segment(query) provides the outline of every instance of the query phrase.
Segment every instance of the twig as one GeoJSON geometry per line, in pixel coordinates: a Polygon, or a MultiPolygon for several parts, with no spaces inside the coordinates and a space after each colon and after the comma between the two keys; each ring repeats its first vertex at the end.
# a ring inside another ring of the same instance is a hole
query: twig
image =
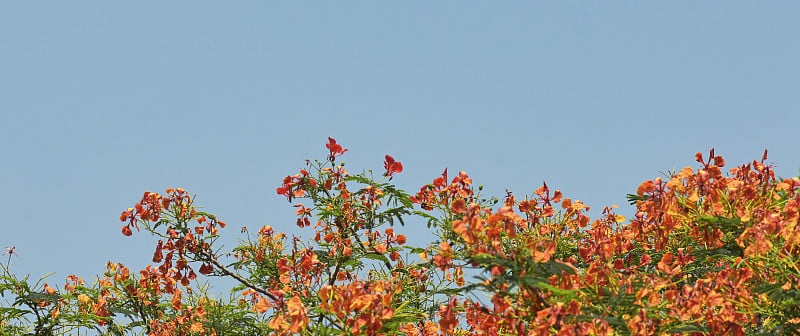
{"type": "Polygon", "coordinates": [[[201,254],[205,257],[224,274],[233,278],[241,283],[247,287],[252,289],[259,293],[264,295],[275,301],[280,301],[276,296],[264,289],[255,285],[239,275],[228,269],[211,256],[210,252],[202,251],[201,249],[201,254]]]}

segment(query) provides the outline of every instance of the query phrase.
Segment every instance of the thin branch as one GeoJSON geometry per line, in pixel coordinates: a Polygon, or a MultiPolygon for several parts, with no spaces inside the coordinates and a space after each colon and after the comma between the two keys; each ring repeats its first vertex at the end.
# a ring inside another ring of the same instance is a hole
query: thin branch
{"type": "Polygon", "coordinates": [[[277,297],[263,288],[257,286],[249,281],[238,274],[228,269],[220,263],[217,259],[212,257],[212,256],[209,252],[201,250],[200,254],[205,257],[224,274],[233,278],[241,283],[247,287],[252,289],[257,292],[266,296],[275,301],[280,301],[277,297]]]}
{"type": "Polygon", "coordinates": [[[542,303],[545,308],[549,308],[550,306],[550,304],[546,301],[545,300],[539,291],[538,288],[532,288],[532,290],[536,296],[542,303]]]}

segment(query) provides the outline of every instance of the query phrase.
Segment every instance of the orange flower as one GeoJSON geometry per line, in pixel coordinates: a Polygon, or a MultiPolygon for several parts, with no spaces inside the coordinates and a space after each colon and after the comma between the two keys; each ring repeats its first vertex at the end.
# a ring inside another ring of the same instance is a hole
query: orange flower
{"type": "Polygon", "coordinates": [[[458,300],[454,294],[447,305],[440,307],[439,315],[440,317],[439,325],[442,330],[448,333],[452,331],[458,324],[458,320],[456,317],[455,309],[458,304],[458,300]]]}
{"type": "Polygon", "coordinates": [[[282,314],[278,314],[268,323],[268,327],[275,330],[284,330],[286,327],[287,322],[286,322],[284,317],[282,314]]]}
{"type": "Polygon", "coordinates": [[[92,303],[92,302],[91,298],[86,295],[82,294],[79,294],[77,298],[80,303],[84,305],[92,303]]]}
{"type": "Polygon", "coordinates": [[[259,313],[263,313],[267,311],[267,310],[271,308],[271,306],[268,301],[264,298],[261,298],[258,303],[254,306],[254,310],[259,313]]]}
{"type": "Polygon", "coordinates": [[[189,330],[190,332],[197,333],[203,333],[204,331],[203,324],[199,322],[196,322],[192,324],[189,330]]]}
{"type": "Polygon", "coordinates": [[[290,326],[290,330],[294,333],[298,333],[299,332],[308,325],[309,320],[306,314],[306,309],[299,297],[295,296],[287,302],[287,307],[289,311],[289,315],[292,321],[290,326]]]}
{"type": "Polygon", "coordinates": [[[14,252],[15,248],[15,246],[10,248],[6,247],[7,251],[8,252],[4,252],[2,255],[10,254],[11,255],[17,255],[18,257],[17,253],[14,252]]]}
{"type": "Polygon", "coordinates": [[[182,310],[181,295],[181,291],[176,289],[172,299],[171,300],[172,306],[174,310],[178,311],[182,310]]]}
{"type": "Polygon", "coordinates": [[[464,199],[459,198],[454,201],[451,205],[451,211],[456,214],[462,214],[466,212],[466,208],[464,199]]]}

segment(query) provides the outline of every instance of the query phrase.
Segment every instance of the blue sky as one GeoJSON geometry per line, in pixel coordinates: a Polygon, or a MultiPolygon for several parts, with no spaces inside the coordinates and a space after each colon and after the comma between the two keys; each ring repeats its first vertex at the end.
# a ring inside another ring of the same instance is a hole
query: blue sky
{"type": "MultiPolygon", "coordinates": [[[[732,165],[759,158],[766,147],[781,176],[797,176],[800,165],[797,130],[800,119],[800,27],[798,2],[630,2],[479,2],[475,1],[409,2],[140,2],[5,2],[0,5],[0,135],[3,163],[0,167],[0,248],[16,246],[15,272],[34,276],[57,272],[48,282],[61,285],[65,276],[74,273],[87,279],[101,272],[108,259],[139,269],[150,262],[155,240],[144,234],[122,237],[118,214],[138,201],[143,192],[181,186],[197,196],[197,202],[229,223],[227,247],[233,247],[241,225],[256,228],[266,225],[297,234],[292,207],[274,192],[285,175],[296,173],[306,158],[323,158],[328,135],[351,150],[343,157],[352,173],[365,169],[382,170],[383,155],[390,154],[403,163],[406,170],[393,181],[412,192],[448,168],[453,172],[464,170],[490,194],[501,196],[506,188],[519,195],[530,194],[543,182],[597,209],[616,203],[624,215],[631,212],[624,199],[644,180],[660,176],[659,172],[694,164],[693,154],[713,147],[732,165]]],[[[424,225],[396,229],[424,235],[424,225]]]]}

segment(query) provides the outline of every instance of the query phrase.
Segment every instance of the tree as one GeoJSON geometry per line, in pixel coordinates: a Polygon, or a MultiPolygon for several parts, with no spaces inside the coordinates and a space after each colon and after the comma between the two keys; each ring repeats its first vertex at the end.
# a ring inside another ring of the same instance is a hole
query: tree
{"type": "Polygon", "coordinates": [[[411,196],[390,183],[393,177],[404,170],[401,163],[386,155],[383,175],[375,177],[370,171],[352,176],[337,159],[348,150],[329,137],[327,159],[307,162],[298,174],[286,176],[277,191],[296,207],[297,225],[310,233],[306,238],[288,236],[267,225],[250,234],[233,251],[221,252],[216,241],[225,225],[217,216],[201,211],[185,189],[168,189],[163,194],[146,192],[137,204],[121,213],[124,236],[143,229],[158,238],[152,265],[135,272],[120,264],[108,263],[104,276],[91,286],[72,274],[62,290],[13,276],[7,263],[1,268],[0,293],[11,294],[6,306],[0,307],[0,333],[45,335],[75,333],[91,330],[101,334],[198,335],[651,335],[669,334],[718,335],[800,334],[800,274],[798,254],[800,242],[800,179],[777,179],[765,158],[736,167],[723,177],[724,159],[711,151],[707,160],[698,152],[699,169],[686,168],[643,183],[628,197],[638,210],[630,221],[614,212],[615,206],[603,208],[601,218],[589,219],[587,205],[567,198],[546,184],[520,199],[510,192],[501,200],[483,197],[464,171],[451,178],[447,171],[411,196]],[[437,240],[428,246],[410,246],[401,226],[411,217],[421,217],[437,240]],[[228,300],[209,298],[208,289],[195,281],[200,276],[234,278],[239,284],[228,300]]]}

